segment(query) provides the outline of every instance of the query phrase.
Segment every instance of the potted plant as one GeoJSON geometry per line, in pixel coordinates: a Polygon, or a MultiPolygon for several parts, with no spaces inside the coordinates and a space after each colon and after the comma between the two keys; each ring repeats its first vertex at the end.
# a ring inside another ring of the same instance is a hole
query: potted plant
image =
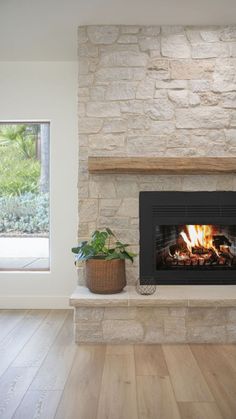
{"type": "Polygon", "coordinates": [[[86,284],[90,291],[94,293],[105,294],[120,293],[126,284],[125,267],[125,260],[127,259],[133,262],[133,260],[136,255],[128,250],[129,244],[125,244],[117,240],[117,239],[113,232],[108,227],[104,230],[100,231],[96,230],[92,235],[90,241],[83,241],[76,247],[72,248],[72,251],[75,255],[75,263],[77,266],[78,262],[85,261],[85,268],[86,284]]]}

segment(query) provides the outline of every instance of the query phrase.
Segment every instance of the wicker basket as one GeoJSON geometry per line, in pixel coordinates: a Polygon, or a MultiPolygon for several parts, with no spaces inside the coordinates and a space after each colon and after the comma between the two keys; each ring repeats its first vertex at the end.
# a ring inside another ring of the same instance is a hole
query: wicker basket
{"type": "Polygon", "coordinates": [[[111,294],[118,293],[122,291],[126,284],[125,267],[125,261],[119,259],[109,260],[95,259],[91,259],[86,262],[86,284],[90,291],[94,293],[101,294],[111,294]]]}

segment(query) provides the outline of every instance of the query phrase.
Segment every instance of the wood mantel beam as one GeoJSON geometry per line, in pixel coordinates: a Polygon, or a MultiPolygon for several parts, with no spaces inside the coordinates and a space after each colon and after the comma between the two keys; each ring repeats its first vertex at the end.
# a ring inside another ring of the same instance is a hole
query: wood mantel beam
{"type": "Polygon", "coordinates": [[[197,174],[236,173],[236,157],[182,157],[184,158],[176,157],[110,157],[103,156],[99,157],[88,157],[88,169],[90,173],[99,174],[154,174],[197,174]]]}

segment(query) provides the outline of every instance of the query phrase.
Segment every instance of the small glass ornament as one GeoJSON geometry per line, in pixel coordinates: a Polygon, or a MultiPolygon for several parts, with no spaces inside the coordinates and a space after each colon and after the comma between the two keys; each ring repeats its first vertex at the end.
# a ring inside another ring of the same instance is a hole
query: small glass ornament
{"type": "Polygon", "coordinates": [[[141,285],[139,280],[137,280],[136,285],[136,289],[137,293],[138,293],[142,295],[151,295],[155,293],[157,288],[156,285],[141,285]]]}

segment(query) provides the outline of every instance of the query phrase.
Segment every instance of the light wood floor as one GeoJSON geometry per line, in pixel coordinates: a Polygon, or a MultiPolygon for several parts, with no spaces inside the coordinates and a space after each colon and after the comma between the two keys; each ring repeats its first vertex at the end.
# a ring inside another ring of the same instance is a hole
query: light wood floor
{"type": "Polygon", "coordinates": [[[73,331],[72,312],[64,310],[0,310],[0,419],[7,419],[178,419],[236,419],[236,345],[146,345],[138,346],[128,345],[116,346],[88,345],[78,346],[73,343],[73,331]]]}

